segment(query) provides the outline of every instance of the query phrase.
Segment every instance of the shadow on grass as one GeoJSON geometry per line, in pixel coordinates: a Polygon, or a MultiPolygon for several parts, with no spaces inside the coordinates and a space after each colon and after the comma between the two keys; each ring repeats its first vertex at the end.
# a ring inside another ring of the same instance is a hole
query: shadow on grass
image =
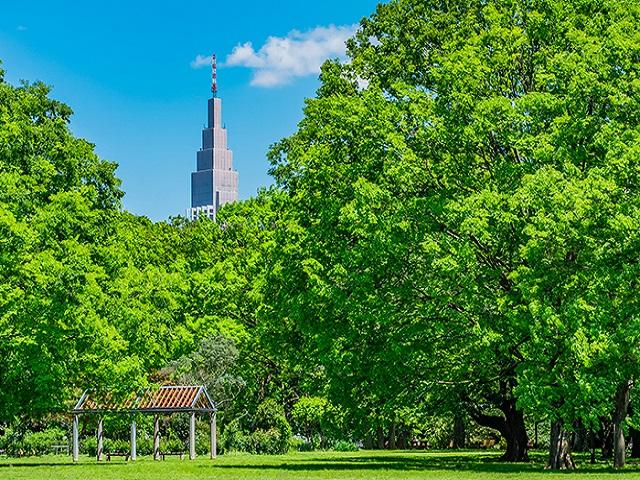
{"type": "MultiPolygon", "coordinates": [[[[584,476],[587,478],[591,475],[636,473],[640,471],[639,463],[630,463],[626,469],[618,471],[603,463],[594,466],[588,464],[587,458],[580,458],[579,469],[571,471],[558,472],[544,469],[545,456],[538,452],[532,454],[532,463],[516,463],[500,462],[498,455],[481,452],[399,452],[382,453],[376,452],[361,452],[357,454],[303,454],[293,457],[268,457],[246,456],[237,463],[214,462],[198,463],[193,466],[199,469],[213,469],[230,470],[263,470],[303,472],[322,471],[340,472],[367,471],[378,471],[382,470],[415,472],[426,471],[472,472],[490,474],[553,474],[564,473],[584,476]]],[[[131,465],[131,462],[74,463],[70,461],[51,462],[37,460],[32,462],[0,462],[0,472],[3,468],[44,467],[62,467],[66,469],[89,466],[112,467],[131,465]]]]}
{"type": "Polygon", "coordinates": [[[4,461],[0,462],[0,470],[4,468],[14,468],[37,467],[66,467],[73,468],[90,465],[93,466],[113,466],[126,465],[130,462],[103,462],[87,463],[83,462],[77,463],[70,460],[68,461],[48,461],[50,462],[44,461],[30,462],[18,462],[4,461]]]}
{"type": "Polygon", "coordinates": [[[376,454],[357,456],[333,457],[322,458],[316,457],[306,458],[290,462],[285,459],[282,463],[262,464],[257,462],[237,464],[199,465],[204,468],[237,469],[259,469],[301,471],[316,471],[321,470],[332,471],[383,470],[406,471],[464,471],[482,473],[507,474],[547,473],[552,474],[562,473],[588,475],[608,473],[613,474],[624,474],[638,471],[638,464],[631,464],[623,471],[617,471],[606,465],[602,464],[592,466],[584,462],[579,469],[559,472],[545,469],[542,457],[535,458],[535,461],[526,463],[512,463],[499,461],[498,456],[476,453],[459,455],[447,453],[440,454],[429,452],[422,453],[381,455],[376,454]]]}

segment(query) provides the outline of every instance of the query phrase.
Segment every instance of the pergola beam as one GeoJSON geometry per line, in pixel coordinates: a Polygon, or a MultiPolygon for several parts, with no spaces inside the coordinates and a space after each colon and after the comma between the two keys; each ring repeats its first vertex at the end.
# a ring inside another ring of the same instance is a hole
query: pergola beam
{"type": "Polygon", "coordinates": [[[217,412],[217,409],[213,408],[191,408],[187,407],[185,408],[156,408],[152,409],[148,408],[140,409],[135,408],[131,409],[75,409],[70,412],[73,414],[81,415],[110,413],[117,414],[127,414],[125,413],[133,414],[137,413],[144,414],[162,414],[189,413],[195,412],[197,414],[204,414],[217,412]]]}

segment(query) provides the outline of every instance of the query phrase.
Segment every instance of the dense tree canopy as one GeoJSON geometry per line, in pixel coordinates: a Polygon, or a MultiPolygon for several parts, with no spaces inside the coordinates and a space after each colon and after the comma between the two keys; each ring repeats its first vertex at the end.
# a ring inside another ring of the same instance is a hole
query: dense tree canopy
{"type": "Polygon", "coordinates": [[[41,84],[13,87],[3,82],[0,74],[0,212],[2,236],[0,271],[0,356],[2,363],[0,378],[0,418],[6,419],[16,415],[39,415],[56,407],[69,396],[68,384],[88,371],[98,375],[102,368],[127,370],[134,366],[115,354],[120,347],[111,327],[100,314],[106,299],[102,283],[106,275],[104,269],[95,262],[95,245],[101,243],[110,233],[107,226],[116,214],[120,197],[119,182],[114,176],[115,165],[101,160],[94,154],[92,145],[71,135],[66,124],[72,112],[68,107],[47,97],[48,88],[41,84]]]}
{"type": "MultiPolygon", "coordinates": [[[[273,175],[293,199],[295,224],[302,230],[300,257],[289,263],[281,294],[285,312],[297,311],[297,324],[314,339],[329,381],[352,409],[367,408],[393,420],[396,407],[425,405],[464,409],[477,421],[500,431],[508,440],[506,459],[526,459],[525,411],[540,419],[552,419],[564,428],[577,419],[592,421],[614,410],[614,395],[623,398],[637,372],[638,314],[635,291],[638,213],[637,166],[638,132],[638,5],[625,1],[438,1],[398,0],[380,6],[349,44],[349,64],[326,63],[317,99],[309,100],[298,133],[276,145],[272,153],[273,175]],[[291,302],[304,306],[294,311],[291,302]]],[[[624,400],[617,407],[619,419],[627,415],[624,400]]]]}

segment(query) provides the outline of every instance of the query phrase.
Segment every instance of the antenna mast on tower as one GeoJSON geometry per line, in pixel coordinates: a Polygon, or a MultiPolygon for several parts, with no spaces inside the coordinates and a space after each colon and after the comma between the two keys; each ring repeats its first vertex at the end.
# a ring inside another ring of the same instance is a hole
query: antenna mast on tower
{"type": "Polygon", "coordinates": [[[211,89],[213,97],[214,98],[218,97],[217,96],[217,68],[216,55],[215,52],[212,56],[211,64],[212,66],[212,80],[211,89]]]}

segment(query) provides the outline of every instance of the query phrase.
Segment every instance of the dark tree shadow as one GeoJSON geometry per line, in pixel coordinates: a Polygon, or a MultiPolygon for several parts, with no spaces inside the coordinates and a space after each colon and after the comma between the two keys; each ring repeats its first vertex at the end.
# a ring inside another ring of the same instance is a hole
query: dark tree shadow
{"type": "MultiPolygon", "coordinates": [[[[244,457],[242,463],[200,462],[194,465],[198,469],[205,469],[209,472],[216,469],[227,470],[247,470],[278,470],[298,472],[327,471],[375,471],[380,470],[403,471],[453,471],[500,474],[556,474],[560,473],[575,474],[587,477],[595,475],[612,474],[616,475],[640,472],[640,465],[635,458],[630,460],[626,469],[619,471],[613,470],[609,464],[601,463],[594,466],[590,465],[586,456],[579,457],[579,466],[578,470],[559,472],[544,469],[546,456],[540,452],[531,452],[532,461],[527,463],[511,463],[499,461],[499,455],[476,451],[458,452],[437,452],[400,451],[392,453],[366,452],[350,454],[326,456],[321,454],[307,454],[296,457],[270,457],[268,462],[255,461],[250,457],[244,457]]],[[[0,468],[59,467],[71,469],[90,465],[86,463],[75,463],[71,461],[41,461],[13,462],[8,459],[0,463],[0,468]]],[[[125,466],[131,462],[93,462],[90,466],[111,467],[125,466]]]]}
{"type": "Polygon", "coordinates": [[[126,465],[127,462],[96,462],[91,464],[85,463],[74,463],[73,461],[63,462],[48,462],[44,461],[32,462],[25,462],[13,463],[10,461],[0,462],[0,469],[5,468],[17,468],[40,467],[52,467],[75,468],[89,465],[96,466],[113,466],[126,465]]]}
{"type": "Polygon", "coordinates": [[[496,455],[486,454],[476,452],[463,454],[423,452],[423,453],[412,452],[383,455],[377,454],[323,458],[314,456],[300,459],[293,462],[285,460],[281,463],[267,464],[254,463],[250,464],[233,464],[199,465],[203,468],[238,469],[259,469],[301,471],[329,470],[334,471],[380,470],[409,471],[427,471],[431,470],[448,471],[465,471],[481,473],[508,474],[546,473],[553,474],[559,473],[589,475],[636,473],[640,471],[639,464],[631,463],[622,471],[615,470],[609,466],[602,464],[592,466],[586,461],[580,463],[580,468],[572,471],[552,471],[544,468],[544,455],[534,455],[533,461],[525,463],[512,463],[500,461],[496,455]]]}

